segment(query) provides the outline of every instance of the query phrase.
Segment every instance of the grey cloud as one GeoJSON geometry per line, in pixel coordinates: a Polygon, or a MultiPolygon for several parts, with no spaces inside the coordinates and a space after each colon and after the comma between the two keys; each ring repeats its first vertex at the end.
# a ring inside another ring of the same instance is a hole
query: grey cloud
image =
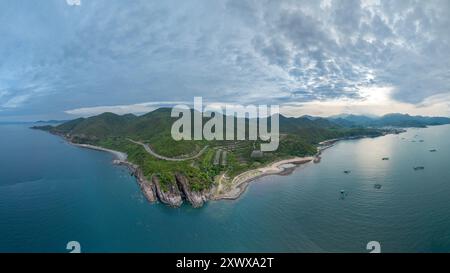
{"type": "Polygon", "coordinates": [[[193,96],[201,95],[207,99],[259,103],[274,101],[292,101],[325,100],[333,98],[360,98],[360,88],[374,85],[394,87],[394,99],[405,102],[419,103],[431,96],[450,92],[450,44],[450,1],[380,1],[380,5],[357,1],[331,1],[329,8],[320,1],[168,1],[154,2],[139,0],[130,5],[127,1],[83,1],[81,6],[70,7],[63,1],[50,1],[38,4],[28,1],[16,1],[11,4],[0,4],[0,29],[2,36],[0,47],[0,90],[5,90],[0,97],[0,105],[13,105],[16,109],[2,107],[2,114],[23,112],[29,114],[50,109],[55,112],[90,106],[132,104],[150,101],[173,100],[191,100],[193,96]]]}
{"type": "Polygon", "coordinates": [[[361,9],[361,4],[360,0],[342,0],[333,2],[334,9],[332,15],[333,20],[335,27],[341,31],[344,35],[352,33],[360,27],[361,18],[363,13],[361,9]]]}
{"type": "MultiPolygon", "coordinates": [[[[270,26],[263,30],[266,40],[283,41],[296,50],[288,55],[283,51],[269,50],[256,51],[267,59],[269,64],[278,64],[290,76],[298,80],[291,89],[296,90],[295,85],[304,86],[300,90],[312,90],[319,100],[342,96],[358,96],[358,91],[361,86],[374,84],[391,85],[395,88],[394,98],[400,101],[417,103],[432,95],[449,92],[450,86],[448,78],[450,54],[448,50],[448,30],[443,29],[449,27],[449,4],[441,1],[413,2],[382,1],[382,6],[362,6],[359,1],[333,1],[330,9],[318,9],[309,2],[294,10],[280,8],[276,16],[264,16],[267,21],[259,25],[270,26]],[[318,84],[316,79],[325,78],[327,83],[318,84]],[[337,88],[345,88],[351,92],[343,92],[337,88]],[[374,75],[375,79],[367,78],[374,75]],[[287,56],[295,59],[288,60],[287,56]],[[290,63],[295,65],[287,67],[290,63]]],[[[292,93],[299,94],[298,90],[292,93]]]]}
{"type": "Polygon", "coordinates": [[[260,36],[256,36],[253,40],[254,47],[256,51],[267,58],[269,64],[277,65],[283,67],[287,67],[289,64],[291,59],[290,52],[286,47],[281,41],[277,39],[273,39],[266,41],[260,36]]]}

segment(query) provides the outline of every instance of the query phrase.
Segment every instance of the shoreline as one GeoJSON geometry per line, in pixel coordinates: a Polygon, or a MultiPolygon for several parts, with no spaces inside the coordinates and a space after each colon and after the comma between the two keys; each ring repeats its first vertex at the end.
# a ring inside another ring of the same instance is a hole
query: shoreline
{"type": "Polygon", "coordinates": [[[158,199],[156,194],[156,190],[153,186],[153,184],[149,181],[147,179],[143,174],[139,166],[125,160],[115,160],[114,159],[113,164],[117,165],[121,165],[125,166],[131,171],[131,175],[135,177],[138,184],[142,193],[150,203],[154,203],[159,200],[158,199]]]}
{"type": "MultiPolygon", "coordinates": [[[[219,193],[212,192],[215,190],[215,186],[209,190],[210,200],[214,201],[227,200],[236,200],[246,191],[250,183],[262,177],[273,175],[289,175],[299,166],[307,163],[314,162],[319,158],[322,152],[327,149],[333,147],[336,143],[343,139],[334,139],[322,142],[328,144],[321,147],[319,145],[317,154],[313,156],[301,157],[297,157],[276,161],[268,164],[268,165],[255,169],[246,171],[234,177],[229,187],[225,192],[219,193]]],[[[157,195],[155,190],[152,186],[152,182],[147,179],[142,173],[139,166],[127,161],[128,155],[122,152],[93,145],[75,143],[68,141],[69,143],[77,147],[106,152],[113,154],[115,158],[112,163],[115,165],[122,165],[127,167],[135,178],[143,194],[149,202],[153,203],[158,201],[157,195]]]]}
{"type": "Polygon", "coordinates": [[[311,162],[316,158],[313,155],[308,157],[298,157],[276,161],[268,164],[269,165],[252,170],[249,170],[238,175],[233,178],[230,188],[224,193],[213,194],[212,200],[235,200],[239,198],[246,190],[251,182],[255,180],[266,176],[273,175],[288,175],[292,173],[295,168],[299,166],[311,162]]]}
{"type": "MultiPolygon", "coordinates": [[[[317,155],[316,156],[298,157],[280,160],[270,163],[266,166],[251,170],[249,170],[234,177],[230,189],[223,193],[218,194],[211,192],[215,189],[214,187],[210,189],[211,196],[210,200],[218,201],[221,200],[236,200],[245,192],[250,182],[262,177],[272,175],[288,175],[292,173],[296,167],[313,161],[317,155]]],[[[77,147],[106,152],[113,154],[117,158],[113,160],[113,164],[126,166],[132,173],[135,177],[140,187],[141,191],[152,204],[158,200],[154,189],[151,182],[146,179],[140,170],[139,166],[127,161],[128,154],[122,152],[88,144],[80,144],[67,141],[71,144],[77,147]]],[[[332,147],[331,145],[326,148],[332,147]]]]}
{"type": "Polygon", "coordinates": [[[113,154],[115,158],[112,163],[115,165],[121,165],[127,167],[131,171],[131,175],[135,177],[138,184],[143,194],[149,202],[153,203],[157,201],[156,194],[151,182],[147,180],[140,170],[139,166],[127,161],[128,155],[125,153],[118,151],[101,147],[88,144],[81,144],[75,143],[68,141],[70,145],[71,144],[77,147],[79,147],[99,151],[105,152],[113,154]]]}
{"type": "MultiPolygon", "coordinates": [[[[217,193],[213,194],[212,200],[236,200],[245,192],[251,182],[260,178],[271,175],[290,175],[298,166],[312,162],[316,164],[321,162],[322,153],[326,150],[335,146],[339,142],[349,140],[354,140],[368,138],[372,136],[364,136],[347,137],[331,139],[320,142],[317,146],[317,152],[314,156],[298,157],[272,162],[267,166],[252,170],[249,170],[234,177],[231,183],[229,190],[223,193],[217,193]]],[[[403,129],[392,132],[396,135],[407,131],[403,129]]],[[[383,136],[388,134],[384,134],[383,136]]]]}
{"type": "MultiPolygon", "coordinates": [[[[361,137],[341,138],[326,140],[319,143],[317,147],[317,153],[311,156],[297,157],[275,161],[265,166],[243,172],[232,179],[230,184],[223,188],[224,192],[216,192],[216,185],[203,194],[204,200],[220,201],[218,200],[236,200],[245,192],[251,182],[260,178],[271,175],[289,175],[299,166],[311,162],[320,163],[323,151],[333,147],[339,142],[345,140],[352,140],[368,137],[366,136],[359,136],[361,137]]],[[[144,196],[152,203],[158,201],[158,194],[152,181],[150,181],[143,175],[139,166],[127,161],[127,154],[125,153],[97,146],[86,144],[79,144],[68,141],[69,143],[78,147],[86,148],[106,152],[113,154],[116,158],[112,163],[116,165],[123,165],[129,168],[136,179],[144,196]]]]}
{"type": "Polygon", "coordinates": [[[81,144],[75,143],[68,141],[71,144],[75,146],[89,149],[94,150],[107,152],[113,154],[116,158],[116,160],[125,161],[127,160],[128,156],[127,154],[122,152],[105,148],[88,144],[81,144]]]}
{"type": "Polygon", "coordinates": [[[384,136],[388,134],[399,134],[407,131],[403,129],[397,129],[384,132],[383,134],[375,136],[364,135],[331,139],[320,142],[316,147],[318,151],[314,155],[302,157],[296,157],[275,161],[261,167],[243,172],[230,179],[226,177],[226,172],[222,173],[218,181],[211,187],[201,192],[194,192],[184,180],[186,178],[180,173],[180,180],[177,174],[177,184],[171,186],[172,188],[167,192],[162,190],[157,177],[153,176],[149,179],[143,174],[140,166],[127,161],[128,157],[126,153],[98,146],[87,144],[75,143],[70,140],[69,136],[54,131],[53,134],[60,136],[70,144],[78,147],[107,152],[114,155],[115,158],[112,163],[116,165],[124,165],[131,171],[131,175],[135,177],[140,187],[141,191],[148,201],[152,203],[158,201],[175,207],[179,207],[183,201],[183,197],[195,207],[199,207],[203,205],[204,201],[211,200],[234,200],[239,198],[246,190],[251,182],[265,176],[274,175],[289,175],[300,165],[312,162],[315,163],[320,163],[322,152],[334,146],[339,142],[343,140],[351,140],[384,136]]]}

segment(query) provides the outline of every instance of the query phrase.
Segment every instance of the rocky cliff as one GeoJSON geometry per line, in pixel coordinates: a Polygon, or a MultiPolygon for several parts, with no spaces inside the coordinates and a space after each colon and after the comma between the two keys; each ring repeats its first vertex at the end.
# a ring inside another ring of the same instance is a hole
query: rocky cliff
{"type": "Polygon", "coordinates": [[[116,160],[113,163],[126,166],[131,170],[131,174],[135,176],[144,195],[148,201],[153,202],[159,201],[170,206],[175,207],[181,206],[184,200],[190,203],[194,208],[202,207],[206,201],[210,199],[211,195],[211,191],[198,192],[192,191],[188,180],[183,174],[177,174],[175,178],[177,182],[169,186],[162,186],[157,176],[153,176],[150,182],[146,177],[145,177],[138,166],[126,161],[116,160]]]}
{"type": "Polygon", "coordinates": [[[119,160],[115,160],[113,164],[123,165],[127,166],[131,171],[131,174],[136,177],[136,178],[141,189],[144,195],[150,203],[151,202],[156,202],[158,199],[156,194],[156,190],[154,184],[147,179],[143,174],[139,167],[138,166],[126,161],[119,160]]]}
{"type": "Polygon", "coordinates": [[[159,200],[163,203],[171,206],[178,207],[182,205],[183,201],[182,195],[176,184],[172,184],[163,188],[161,185],[159,180],[157,176],[153,176],[152,181],[155,186],[157,195],[159,200]]]}
{"type": "Polygon", "coordinates": [[[202,192],[198,192],[192,191],[187,178],[181,174],[176,174],[176,177],[177,185],[182,193],[184,198],[195,208],[197,208],[203,206],[204,202],[208,200],[209,194],[202,192]]]}

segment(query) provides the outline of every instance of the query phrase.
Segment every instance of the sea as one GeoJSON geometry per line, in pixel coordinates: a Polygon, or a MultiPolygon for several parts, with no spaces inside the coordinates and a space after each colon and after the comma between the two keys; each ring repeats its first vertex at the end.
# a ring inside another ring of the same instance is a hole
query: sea
{"type": "Polygon", "coordinates": [[[0,252],[70,252],[69,242],[76,241],[81,252],[351,252],[369,253],[368,243],[375,241],[381,252],[450,252],[450,125],[417,129],[411,128],[402,134],[337,142],[335,146],[324,151],[320,163],[309,163],[296,168],[292,175],[263,177],[253,182],[238,200],[209,201],[203,208],[195,209],[186,204],[179,208],[171,208],[159,203],[151,204],[143,196],[135,179],[126,168],[112,164],[112,154],[72,146],[59,137],[42,131],[30,129],[28,124],[2,124],[0,130],[0,252]],[[425,167],[415,171],[414,167],[425,167]]]}

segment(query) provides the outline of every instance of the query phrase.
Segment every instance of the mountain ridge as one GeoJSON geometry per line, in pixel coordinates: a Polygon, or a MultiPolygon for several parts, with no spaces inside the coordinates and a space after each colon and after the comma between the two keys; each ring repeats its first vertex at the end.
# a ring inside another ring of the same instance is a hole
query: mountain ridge
{"type": "MultiPolygon", "coordinates": [[[[317,155],[320,143],[332,139],[338,139],[382,136],[389,133],[399,133],[399,130],[382,128],[371,128],[350,123],[345,126],[329,118],[311,118],[311,116],[293,117],[279,116],[280,141],[278,149],[272,152],[257,153],[261,140],[244,140],[240,141],[222,140],[187,140],[175,141],[171,135],[171,126],[179,117],[171,117],[169,108],[161,108],[139,116],[128,114],[120,115],[108,112],[85,118],[79,118],[57,125],[34,126],[33,129],[40,129],[63,137],[72,143],[80,144],[84,147],[99,147],[126,153],[128,157],[126,162],[121,162],[132,169],[149,200],[158,200],[172,206],[180,206],[184,199],[195,207],[201,206],[206,201],[235,190],[241,191],[246,188],[235,188],[233,179],[248,172],[255,172],[259,168],[282,160],[310,158],[317,155]],[[180,158],[185,160],[173,161],[163,160],[166,158],[180,158]],[[162,156],[158,158],[147,152],[150,150],[162,156]],[[200,153],[198,157],[191,156],[200,153]]],[[[433,118],[423,119],[428,123],[436,122],[433,118]]],[[[203,123],[210,118],[202,118],[203,123]]],[[[250,121],[245,118],[245,125],[250,121]]]]}

